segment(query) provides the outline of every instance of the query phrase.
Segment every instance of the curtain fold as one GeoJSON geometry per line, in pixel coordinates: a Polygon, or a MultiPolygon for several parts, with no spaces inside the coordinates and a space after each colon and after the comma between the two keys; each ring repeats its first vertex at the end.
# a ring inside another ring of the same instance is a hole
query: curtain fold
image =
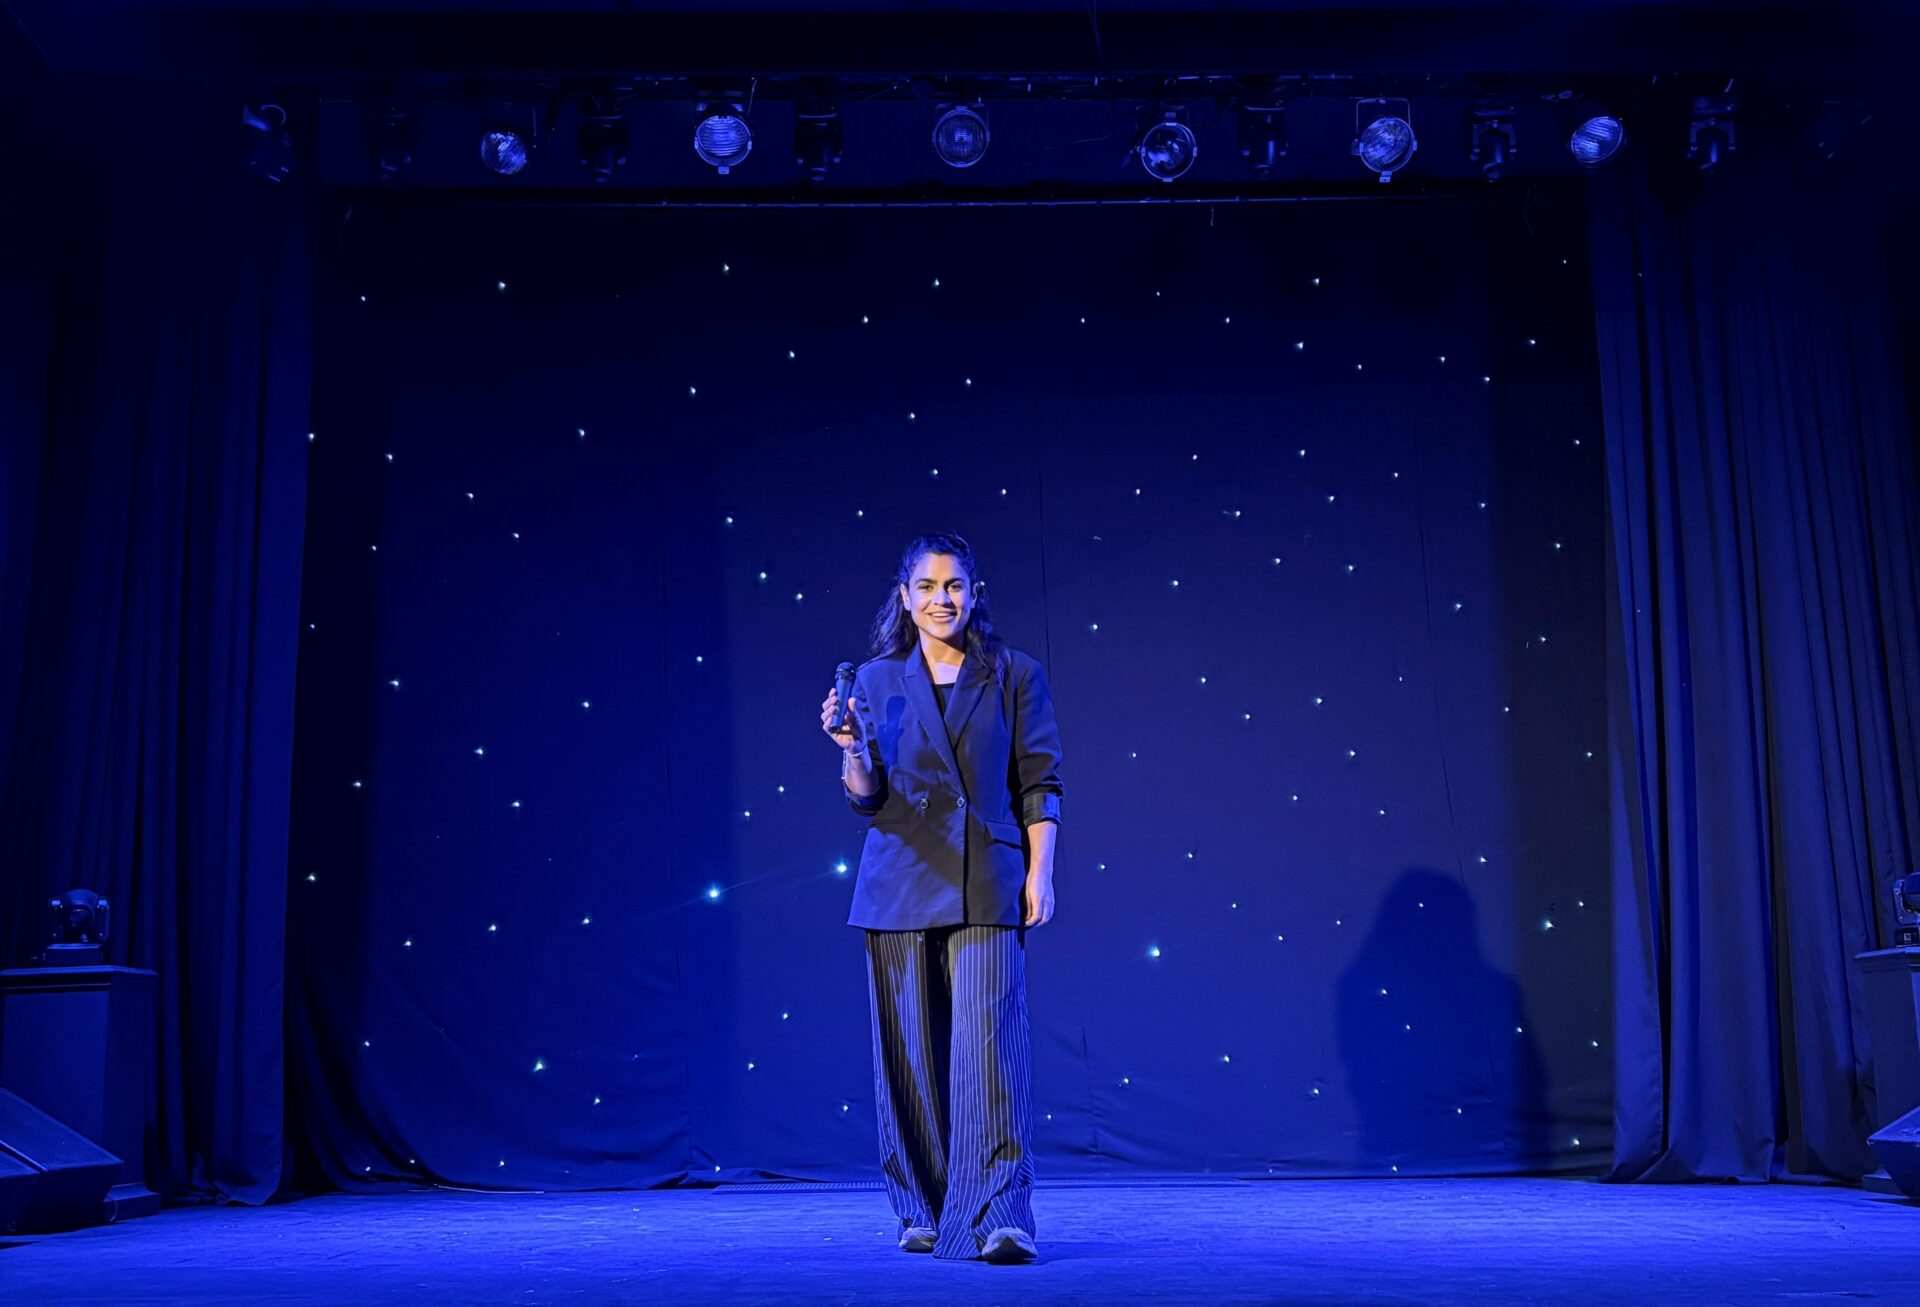
{"type": "Polygon", "coordinates": [[[32,528],[11,535],[5,609],[19,627],[15,706],[0,758],[10,888],[3,943],[9,965],[39,948],[44,914],[32,905],[74,886],[96,889],[115,905],[107,961],[159,972],[158,1127],[146,1159],[149,1182],[170,1201],[265,1201],[280,1187],[284,1164],[282,1000],[287,831],[310,368],[306,198],[245,177],[219,143],[237,136],[237,101],[169,102],[162,96],[68,88],[53,149],[67,158],[45,193],[63,197],[42,306],[52,324],[44,379],[9,374],[17,387],[44,386],[44,400],[8,405],[37,419],[9,433],[36,479],[32,528]],[[85,186],[70,175],[71,152],[136,120],[153,139],[199,143],[193,149],[117,152],[112,169],[85,186]]]}
{"type": "Polygon", "coordinates": [[[1609,482],[1611,828],[1615,892],[1617,1180],[1856,1178],[1871,1169],[1872,1075],[1855,953],[1879,946],[1878,907],[1893,879],[1911,869],[1920,776],[1920,642],[1914,466],[1872,228],[1836,186],[1806,184],[1781,160],[1752,155],[1703,185],[1627,169],[1593,180],[1591,242],[1609,482]]]}

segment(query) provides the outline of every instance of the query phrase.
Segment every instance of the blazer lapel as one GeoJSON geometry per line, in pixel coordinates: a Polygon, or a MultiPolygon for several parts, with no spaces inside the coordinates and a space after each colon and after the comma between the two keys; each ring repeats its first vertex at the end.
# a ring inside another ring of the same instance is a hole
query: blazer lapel
{"type": "Polygon", "coordinates": [[[907,699],[934,749],[956,779],[965,784],[949,738],[949,730],[956,739],[980,696],[979,673],[970,665],[963,665],[961,678],[951,691],[944,723],[938,709],[924,655],[917,646],[908,651],[903,676],[907,699]]]}
{"type": "Polygon", "coordinates": [[[961,739],[966,725],[982,694],[985,674],[972,659],[962,665],[960,677],[949,693],[945,721],[947,732],[956,745],[961,739]]]}

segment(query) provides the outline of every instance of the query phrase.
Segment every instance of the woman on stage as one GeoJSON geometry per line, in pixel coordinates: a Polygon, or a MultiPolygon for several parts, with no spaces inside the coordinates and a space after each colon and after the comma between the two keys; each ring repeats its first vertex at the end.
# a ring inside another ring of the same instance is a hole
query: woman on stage
{"type": "MultiPolygon", "coordinates": [[[[865,930],[881,1168],[905,1250],[950,1258],[1022,1263],[1037,1256],[1032,1209],[1030,1042],[1024,975],[1025,932],[1052,919],[1055,838],[1061,807],[1060,744],[1045,673],[1036,659],[1007,645],[991,628],[984,585],[970,546],[958,535],[935,533],[910,540],[872,632],[872,658],[857,669],[843,725],[829,734],[843,751],[843,787],[849,804],[869,818],[848,923],[865,930]]],[[[822,729],[831,727],[839,696],[832,690],[822,706],[822,729]]]]}

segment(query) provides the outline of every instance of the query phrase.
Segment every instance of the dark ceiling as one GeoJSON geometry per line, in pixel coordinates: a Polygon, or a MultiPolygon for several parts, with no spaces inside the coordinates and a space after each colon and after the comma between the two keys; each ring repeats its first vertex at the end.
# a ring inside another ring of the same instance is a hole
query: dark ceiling
{"type": "Polygon", "coordinates": [[[1149,0],[988,0],[935,4],[876,0],[721,2],[537,3],[532,0],[394,0],[383,3],[316,3],[297,0],[1,0],[23,37],[57,70],[132,70],[338,78],[355,73],[518,72],[660,75],[749,71],[763,75],[865,73],[979,75],[1245,72],[1258,69],[1402,73],[1719,71],[1813,78],[1870,74],[1903,66],[1914,31],[1913,4],[1630,3],[1625,0],[1536,0],[1502,5],[1443,0],[1368,2],[1149,0]]]}

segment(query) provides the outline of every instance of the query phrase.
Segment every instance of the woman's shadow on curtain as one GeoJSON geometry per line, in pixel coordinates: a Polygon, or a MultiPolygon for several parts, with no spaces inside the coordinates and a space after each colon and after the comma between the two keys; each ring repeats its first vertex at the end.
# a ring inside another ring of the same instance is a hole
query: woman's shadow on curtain
{"type": "Polygon", "coordinates": [[[1545,1068],[1514,977],[1496,970],[1480,952],[1475,902],[1456,876],[1417,866],[1401,874],[1385,897],[1356,958],[1337,983],[1337,1017],[1341,1056],[1361,1126],[1358,1160],[1365,1169],[1404,1174],[1512,1173],[1547,1169],[1551,1159],[1545,1068]]]}

